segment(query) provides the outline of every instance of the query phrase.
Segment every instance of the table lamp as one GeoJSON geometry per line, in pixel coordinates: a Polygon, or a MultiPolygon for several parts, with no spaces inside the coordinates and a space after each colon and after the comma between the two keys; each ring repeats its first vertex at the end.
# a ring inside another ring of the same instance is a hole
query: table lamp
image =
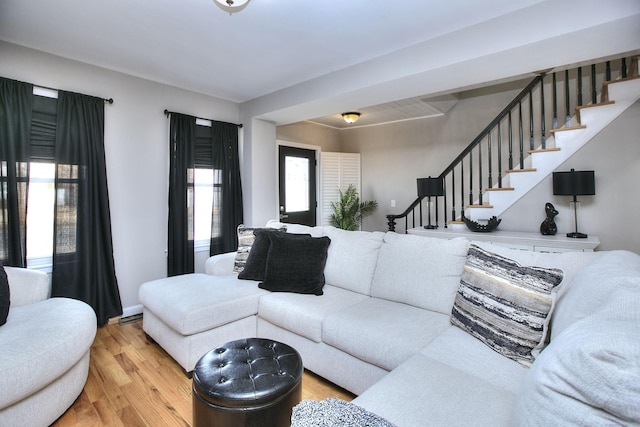
{"type": "Polygon", "coordinates": [[[578,224],[577,215],[578,205],[577,196],[591,195],[595,195],[595,182],[594,171],[576,171],[572,169],[568,172],[553,172],[553,195],[573,196],[575,232],[567,233],[567,237],[574,238],[588,238],[587,234],[578,232],[578,224]]]}
{"type": "Polygon", "coordinates": [[[426,178],[418,178],[417,183],[418,197],[428,197],[428,225],[424,226],[425,229],[434,229],[438,228],[437,221],[437,212],[436,215],[436,224],[434,225],[431,224],[431,197],[444,196],[444,191],[443,180],[440,178],[434,178],[430,177],[426,178]]]}

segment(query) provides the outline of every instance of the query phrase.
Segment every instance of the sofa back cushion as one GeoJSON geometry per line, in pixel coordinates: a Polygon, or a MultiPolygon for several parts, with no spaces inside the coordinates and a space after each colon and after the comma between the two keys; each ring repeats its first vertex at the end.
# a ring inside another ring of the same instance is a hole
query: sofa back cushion
{"type": "MultiPolygon", "coordinates": [[[[536,360],[524,381],[513,411],[514,417],[513,426],[566,425],[640,425],[640,276],[636,276],[634,286],[617,288],[608,294],[600,307],[591,314],[573,323],[556,336],[536,360]]],[[[629,277],[626,285],[631,285],[629,277]]]]}
{"type": "Polygon", "coordinates": [[[389,231],[384,237],[384,242],[381,246],[372,285],[371,296],[403,303],[449,315],[451,311],[467,254],[468,241],[464,238],[444,239],[394,233],[389,231]]]}
{"type": "Polygon", "coordinates": [[[384,236],[383,232],[347,231],[330,226],[325,226],[323,234],[331,239],[325,270],[326,283],[369,296],[371,292],[371,285],[379,252],[384,236]]]}
{"type": "Polygon", "coordinates": [[[618,250],[598,253],[598,257],[576,274],[573,281],[564,286],[559,295],[551,323],[551,341],[572,324],[588,316],[601,307],[614,291],[618,289],[637,289],[640,285],[640,255],[627,251],[618,250]]]}

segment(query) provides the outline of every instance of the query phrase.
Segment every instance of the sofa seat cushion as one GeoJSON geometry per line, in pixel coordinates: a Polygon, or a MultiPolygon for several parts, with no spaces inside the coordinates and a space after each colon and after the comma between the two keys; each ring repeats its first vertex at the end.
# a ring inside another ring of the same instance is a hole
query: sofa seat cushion
{"type": "Polygon", "coordinates": [[[331,239],[325,270],[326,283],[370,296],[372,281],[380,248],[385,234],[380,232],[349,231],[341,230],[331,226],[326,226],[323,233],[331,239]]]}
{"type": "Polygon", "coordinates": [[[468,241],[463,238],[445,239],[411,235],[404,235],[388,232],[381,247],[371,289],[371,296],[382,298],[449,315],[452,307],[467,254],[468,241]]]}
{"type": "Polygon", "coordinates": [[[330,314],[324,319],[322,327],[322,341],[359,359],[387,370],[392,370],[411,356],[419,352],[424,346],[449,327],[449,316],[403,304],[376,298],[370,298],[351,307],[330,314]]]}
{"type": "Polygon", "coordinates": [[[56,380],[70,369],[87,354],[95,338],[97,321],[93,309],[85,303],[77,300],[65,298],[53,298],[23,306],[12,308],[5,325],[0,330],[0,409],[7,407],[31,395],[56,380]]]}
{"type": "Polygon", "coordinates": [[[402,364],[355,399],[353,403],[373,412],[398,426],[473,426],[477,427],[486,426],[494,427],[511,425],[511,411],[516,398],[515,394],[508,390],[497,386],[444,363],[429,358],[418,353],[402,364]]]}
{"type": "Polygon", "coordinates": [[[257,282],[239,280],[235,274],[223,276],[214,276],[202,274],[186,274],[147,282],[140,286],[139,293],[139,298],[144,307],[152,312],[175,331],[183,335],[189,335],[204,331],[256,314],[260,296],[269,292],[259,289],[257,282]]]}
{"type": "Polygon", "coordinates": [[[511,359],[505,357],[494,351],[477,339],[459,328],[452,326],[428,344],[420,353],[425,356],[506,390],[517,393],[529,369],[511,359]]]}
{"type": "Polygon", "coordinates": [[[322,296],[309,295],[292,293],[272,293],[261,297],[258,310],[259,317],[268,321],[273,324],[295,333],[316,342],[322,342],[322,321],[329,313],[348,308],[368,298],[364,295],[337,287],[326,285],[322,296]]]}

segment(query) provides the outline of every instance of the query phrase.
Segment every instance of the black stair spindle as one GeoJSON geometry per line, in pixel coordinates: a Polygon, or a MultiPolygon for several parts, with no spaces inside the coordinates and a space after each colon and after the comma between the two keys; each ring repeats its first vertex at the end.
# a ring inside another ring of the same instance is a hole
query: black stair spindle
{"type": "Polygon", "coordinates": [[[497,137],[498,141],[497,150],[498,150],[497,154],[498,160],[497,159],[498,171],[498,188],[502,188],[502,150],[501,145],[502,147],[501,136],[501,126],[502,125],[498,124],[497,131],[497,137]]]}
{"type": "Polygon", "coordinates": [[[578,66],[578,78],[577,76],[578,91],[577,106],[582,106],[583,104],[583,100],[582,79],[582,68],[578,66]]]}
{"type": "Polygon", "coordinates": [[[461,214],[461,218],[464,218],[465,214],[464,203],[464,196],[465,198],[464,191],[464,163],[462,160],[460,163],[461,176],[460,180],[461,184],[460,188],[461,214]]]}
{"type": "Polygon", "coordinates": [[[532,150],[535,148],[534,145],[534,121],[533,98],[533,93],[531,90],[529,93],[529,128],[530,133],[529,144],[529,149],[532,150]]]}
{"type": "Polygon", "coordinates": [[[522,110],[522,106],[520,101],[519,106],[519,137],[520,159],[520,169],[524,169],[524,142],[523,127],[522,110]]]}
{"type": "Polygon", "coordinates": [[[493,181],[492,172],[492,143],[491,132],[489,132],[488,135],[488,149],[487,153],[488,161],[488,184],[487,188],[491,188],[493,185],[492,186],[493,181]]]}
{"type": "Polygon", "coordinates": [[[622,78],[626,78],[627,76],[627,69],[626,58],[622,58],[621,61],[621,76],[622,78]]]}
{"type": "Polygon", "coordinates": [[[546,150],[546,135],[545,114],[545,110],[544,87],[544,75],[542,75],[542,79],[540,84],[541,96],[541,148],[546,150]]]}
{"type": "Polygon", "coordinates": [[[552,129],[557,129],[558,125],[557,104],[557,81],[556,74],[554,71],[553,76],[552,82],[553,100],[553,114],[552,129]]]}
{"type": "Polygon", "coordinates": [[[611,80],[611,65],[610,61],[606,61],[605,76],[605,81],[607,81],[607,82],[611,80]]]}
{"type": "Polygon", "coordinates": [[[570,94],[569,75],[569,71],[565,69],[565,106],[566,110],[565,125],[566,127],[570,127],[571,116],[570,109],[570,94]]]}
{"type": "Polygon", "coordinates": [[[473,203],[473,155],[471,150],[469,153],[469,204],[472,205],[473,203]]]}
{"type": "Polygon", "coordinates": [[[482,161],[483,163],[482,154],[482,143],[478,144],[478,177],[479,203],[481,205],[483,204],[483,200],[482,181],[483,183],[482,174],[483,169],[482,166],[482,161]]]}
{"type": "Polygon", "coordinates": [[[452,221],[455,220],[456,216],[456,207],[455,186],[455,168],[451,170],[451,192],[452,208],[451,215],[452,221]]]}
{"type": "Polygon", "coordinates": [[[441,178],[443,182],[443,213],[444,219],[443,217],[444,223],[444,228],[448,228],[447,204],[447,191],[446,180],[444,176],[441,177],[441,178]]]}
{"type": "Polygon", "coordinates": [[[591,100],[592,104],[597,104],[597,99],[596,78],[596,68],[595,64],[591,64],[591,100]]]}
{"type": "Polygon", "coordinates": [[[513,170],[513,130],[511,109],[508,113],[508,149],[509,153],[508,160],[508,170],[513,170]]]}

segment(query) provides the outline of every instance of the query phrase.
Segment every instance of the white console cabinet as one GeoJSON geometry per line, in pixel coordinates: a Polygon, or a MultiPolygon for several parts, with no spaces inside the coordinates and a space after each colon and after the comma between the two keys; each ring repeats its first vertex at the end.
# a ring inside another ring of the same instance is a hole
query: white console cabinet
{"type": "Polygon", "coordinates": [[[526,232],[506,231],[497,230],[492,232],[473,232],[464,227],[457,227],[455,228],[442,228],[434,229],[414,228],[407,230],[407,234],[450,239],[457,237],[464,237],[469,240],[486,241],[498,245],[516,249],[540,252],[564,252],[573,251],[592,252],[600,243],[598,237],[592,236],[585,238],[569,238],[564,234],[557,234],[553,236],[545,236],[539,233],[526,232]]]}

